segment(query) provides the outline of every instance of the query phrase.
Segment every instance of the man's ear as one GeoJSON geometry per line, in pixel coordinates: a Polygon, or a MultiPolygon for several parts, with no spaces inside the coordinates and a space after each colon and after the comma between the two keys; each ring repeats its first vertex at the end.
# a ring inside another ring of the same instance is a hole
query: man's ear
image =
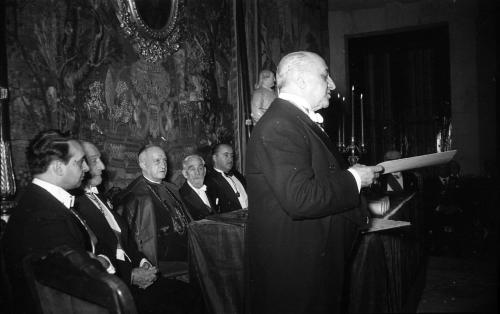
{"type": "Polygon", "coordinates": [[[60,160],[54,160],[49,164],[49,168],[57,175],[59,176],[63,176],[64,174],[64,163],[60,160]]]}
{"type": "Polygon", "coordinates": [[[182,173],[185,179],[186,178],[187,180],[187,171],[186,170],[182,170],[182,173]]]}
{"type": "Polygon", "coordinates": [[[294,78],[294,80],[297,85],[300,89],[305,89],[307,85],[307,83],[303,76],[301,75],[296,75],[294,78]]]}
{"type": "Polygon", "coordinates": [[[139,158],[138,164],[142,171],[143,170],[145,169],[145,164],[144,160],[140,159],[139,158]]]}

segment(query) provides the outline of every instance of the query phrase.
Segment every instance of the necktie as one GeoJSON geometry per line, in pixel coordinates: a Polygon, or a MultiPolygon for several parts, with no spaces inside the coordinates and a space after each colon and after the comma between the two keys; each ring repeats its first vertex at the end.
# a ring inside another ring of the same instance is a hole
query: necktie
{"type": "Polygon", "coordinates": [[[69,208],[69,210],[73,215],[79,221],[86,231],[90,239],[90,241],[92,253],[95,253],[95,247],[97,243],[97,238],[93,232],[85,221],[78,213],[75,209],[76,205],[78,204],[73,204],[73,206],[69,208]]]}
{"type": "Polygon", "coordinates": [[[120,236],[121,234],[121,230],[113,215],[106,206],[93,191],[91,188],[86,194],[89,198],[100,211],[113,231],[116,237],[117,241],[116,257],[118,260],[125,261],[126,258],[130,262],[130,259],[123,249],[121,244],[121,240],[120,236]]]}

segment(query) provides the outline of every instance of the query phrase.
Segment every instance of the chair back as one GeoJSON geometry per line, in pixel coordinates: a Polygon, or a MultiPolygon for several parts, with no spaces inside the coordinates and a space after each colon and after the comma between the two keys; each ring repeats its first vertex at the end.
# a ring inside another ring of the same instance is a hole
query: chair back
{"type": "Polygon", "coordinates": [[[137,313],[136,307],[128,287],[116,276],[108,274],[95,259],[90,258],[87,252],[73,249],[66,246],[61,246],[42,256],[38,255],[29,255],[22,261],[28,283],[34,299],[38,306],[40,313],[114,313],[133,314],[137,313]]]}

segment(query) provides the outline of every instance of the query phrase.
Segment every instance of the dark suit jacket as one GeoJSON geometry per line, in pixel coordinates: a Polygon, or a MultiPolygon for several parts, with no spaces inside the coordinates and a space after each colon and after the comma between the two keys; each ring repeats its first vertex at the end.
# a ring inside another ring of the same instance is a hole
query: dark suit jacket
{"type": "MultiPolygon", "coordinates": [[[[118,198],[117,211],[125,220],[134,236],[135,241],[140,252],[142,252],[153,265],[159,266],[158,230],[157,211],[164,211],[163,214],[170,216],[168,208],[162,200],[157,197],[151,190],[146,179],[142,175],[133,181],[128,186],[118,198]]],[[[192,220],[189,214],[186,210],[178,191],[177,185],[167,182],[160,183],[164,188],[169,190],[180,205],[181,209],[187,217],[188,223],[192,220]]],[[[182,247],[178,249],[187,253],[187,237],[183,235],[176,238],[176,243],[181,243],[182,247]]],[[[175,243],[170,247],[165,250],[169,251],[175,251],[174,247],[175,243]]],[[[170,222],[169,229],[174,230],[172,223],[170,222]]]]}
{"type": "MultiPolygon", "coordinates": [[[[206,175],[204,182],[210,192],[209,197],[210,202],[215,205],[215,212],[220,213],[228,212],[236,210],[241,209],[241,205],[236,194],[231,186],[223,176],[220,172],[217,171],[212,168],[209,168],[206,175]]],[[[233,171],[234,175],[242,184],[246,190],[246,181],[242,174],[235,170],[233,171]]]]}
{"type": "MultiPolygon", "coordinates": [[[[196,296],[186,284],[173,280],[169,280],[160,276],[149,288],[143,289],[131,284],[131,273],[132,269],[140,266],[140,262],[145,255],[139,252],[134,238],[130,233],[127,225],[123,218],[112,210],[111,211],[121,230],[121,240],[122,248],[132,261],[123,261],[116,259],[116,249],[118,245],[117,237],[104,216],[91,200],[80,191],[78,196],[79,204],[78,208],[81,215],[85,218],[88,225],[93,231],[98,239],[98,243],[96,247],[96,254],[103,254],[107,256],[116,268],[116,274],[128,285],[133,296],[137,307],[140,313],[173,313],[180,308],[188,309],[198,306],[198,301],[194,299],[196,296]]],[[[104,204],[108,204],[107,199],[101,195],[96,195],[102,200],[104,204]]]]}
{"type": "Polygon", "coordinates": [[[367,228],[368,213],[364,199],[360,196],[355,179],[347,169],[346,163],[326,134],[299,109],[287,101],[277,98],[253,130],[247,151],[247,175],[249,203],[249,216],[247,228],[250,286],[250,303],[252,313],[339,313],[346,262],[350,253],[359,228],[367,228]]]}
{"type": "Polygon", "coordinates": [[[34,313],[34,303],[31,299],[29,290],[25,280],[22,265],[23,258],[29,254],[44,254],[61,245],[67,245],[72,248],[85,250],[89,250],[90,240],[82,225],[69,211],[66,207],[43,188],[31,183],[27,187],[19,201],[18,206],[13,210],[2,239],[2,247],[7,271],[10,281],[15,304],[15,313],[22,313],[23,309],[29,313],[34,313]]]}
{"type": "Polygon", "coordinates": [[[199,196],[189,185],[186,180],[179,190],[179,192],[183,201],[191,215],[194,220],[200,220],[213,213],[214,204],[210,200],[208,187],[206,192],[210,205],[210,207],[207,206],[199,196]]]}
{"type": "MultiPolygon", "coordinates": [[[[85,220],[96,236],[98,240],[95,255],[102,254],[107,256],[115,267],[118,275],[126,284],[130,284],[130,276],[132,268],[139,267],[141,259],[146,256],[139,252],[132,235],[131,237],[128,227],[122,217],[109,208],[121,230],[120,241],[123,249],[132,261],[129,262],[116,259],[116,250],[118,246],[118,241],[117,237],[104,216],[89,198],[82,192],[78,197],[78,211],[85,220]]],[[[105,205],[108,203],[106,198],[98,194],[97,195],[105,205]]]]}
{"type": "Polygon", "coordinates": [[[418,184],[416,176],[412,172],[404,171],[402,172],[403,182],[403,191],[397,191],[396,189],[399,184],[392,174],[386,174],[381,176],[379,180],[379,185],[378,183],[379,188],[378,192],[385,195],[386,194],[390,195],[391,194],[395,194],[399,192],[412,192],[418,190],[418,184]],[[393,191],[388,191],[388,184],[391,184],[393,191]]]}

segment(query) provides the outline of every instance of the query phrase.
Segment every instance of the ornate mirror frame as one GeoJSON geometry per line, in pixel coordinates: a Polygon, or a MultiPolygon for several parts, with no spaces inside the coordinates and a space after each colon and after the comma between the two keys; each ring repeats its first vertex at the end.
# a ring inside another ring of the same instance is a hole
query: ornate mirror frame
{"type": "Polygon", "coordinates": [[[180,31],[178,25],[182,10],[184,0],[169,0],[171,6],[170,11],[170,15],[165,25],[160,29],[154,29],[147,25],[138,12],[135,0],[114,0],[116,9],[115,12],[120,24],[120,27],[123,31],[140,57],[148,62],[153,63],[159,62],[169,55],[177,51],[179,47],[180,31]]]}

